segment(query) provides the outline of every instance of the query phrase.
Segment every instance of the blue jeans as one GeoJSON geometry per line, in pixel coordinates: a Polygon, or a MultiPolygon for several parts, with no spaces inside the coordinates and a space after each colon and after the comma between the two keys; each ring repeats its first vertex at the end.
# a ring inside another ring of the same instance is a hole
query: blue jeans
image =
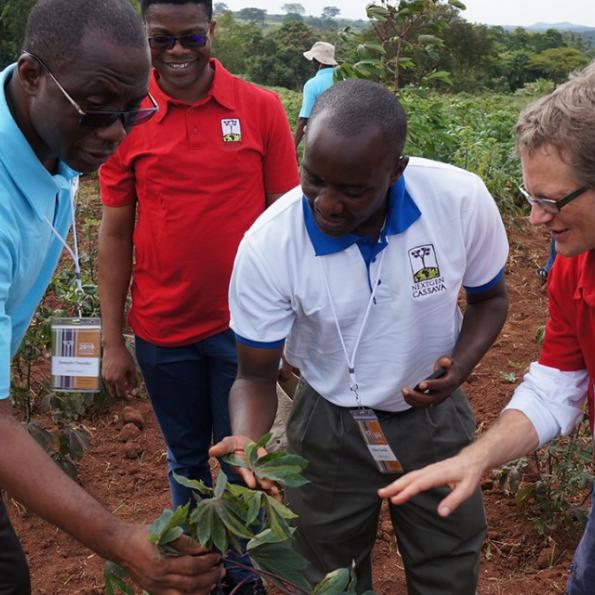
{"type": "Polygon", "coordinates": [[[584,533],[575,553],[571,566],[571,572],[567,586],[567,595],[592,595],[595,591],[595,492],[592,495],[592,506],[584,533]]]}
{"type": "MultiPolygon", "coordinates": [[[[168,479],[173,507],[182,505],[193,499],[191,490],[177,483],[173,477],[173,472],[192,479],[200,479],[208,485],[212,485],[208,451],[212,441],[216,442],[231,433],[228,405],[228,395],[236,376],[237,363],[234,333],[230,330],[190,345],[179,347],[160,347],[136,337],[135,341],[136,355],[154,411],[167,446],[168,479]]],[[[233,580],[240,581],[246,576],[246,572],[230,568],[226,572],[233,580]]],[[[248,557],[236,555],[232,551],[226,556],[245,564],[250,564],[248,557]]],[[[227,465],[222,466],[229,479],[235,483],[240,483],[239,478],[231,472],[227,465]]]]}

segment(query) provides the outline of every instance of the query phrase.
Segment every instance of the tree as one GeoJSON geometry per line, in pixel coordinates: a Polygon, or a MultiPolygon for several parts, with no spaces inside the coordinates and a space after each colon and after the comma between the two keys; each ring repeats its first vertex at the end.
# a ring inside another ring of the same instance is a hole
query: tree
{"type": "Polygon", "coordinates": [[[220,15],[224,13],[229,11],[228,5],[226,3],[222,2],[215,2],[214,5],[214,14],[216,15],[220,15]]]}
{"type": "Polygon", "coordinates": [[[303,15],[305,14],[305,10],[303,6],[299,3],[287,3],[282,5],[281,9],[288,14],[292,14],[303,15]]]}
{"type": "Polygon", "coordinates": [[[341,11],[338,7],[334,6],[325,6],[322,11],[321,16],[322,19],[332,19],[339,15],[341,11]]]}
{"type": "Polygon", "coordinates": [[[267,12],[265,9],[261,9],[252,7],[248,7],[243,9],[238,12],[238,16],[243,19],[250,21],[250,22],[264,24],[265,17],[267,12]]]}
{"type": "Polygon", "coordinates": [[[450,15],[455,15],[465,6],[458,0],[448,0],[442,3],[438,0],[381,0],[367,6],[367,13],[375,40],[369,41],[364,35],[351,32],[347,33],[358,39],[360,44],[358,48],[359,61],[354,64],[343,63],[336,72],[340,78],[366,78],[381,82],[397,93],[404,81],[418,86],[421,82],[436,81],[452,84],[448,72],[436,70],[433,66],[438,60],[440,56],[439,52],[445,45],[439,34],[449,25],[450,15]]]}
{"type": "Polygon", "coordinates": [[[532,57],[530,61],[530,67],[535,71],[558,84],[564,82],[567,78],[570,72],[586,65],[590,61],[587,57],[577,49],[573,48],[559,47],[561,48],[550,48],[532,57]]]}
{"type": "Polygon", "coordinates": [[[4,0],[0,5],[0,68],[16,60],[22,48],[25,25],[28,14],[36,0],[4,0]]]}

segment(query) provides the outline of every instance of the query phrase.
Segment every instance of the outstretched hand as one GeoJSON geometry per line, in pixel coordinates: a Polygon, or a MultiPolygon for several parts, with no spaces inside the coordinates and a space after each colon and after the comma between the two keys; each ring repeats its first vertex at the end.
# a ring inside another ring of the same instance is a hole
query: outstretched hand
{"type": "MultiPolygon", "coordinates": [[[[224,438],[219,442],[211,447],[208,454],[213,457],[221,457],[228,454],[232,454],[245,459],[245,446],[255,441],[246,436],[238,435],[232,435],[224,438]]],[[[248,488],[255,489],[260,489],[276,499],[281,501],[281,493],[279,487],[272,481],[268,479],[258,478],[251,470],[241,467],[234,467],[234,469],[242,479],[248,488]]],[[[261,457],[267,454],[266,449],[260,448],[256,453],[261,457]]]]}
{"type": "Polygon", "coordinates": [[[437,487],[447,485],[452,492],[439,503],[437,511],[440,516],[446,517],[474,493],[480,483],[484,468],[464,450],[456,456],[408,473],[384,488],[380,489],[378,493],[381,498],[389,498],[392,504],[398,505],[406,502],[421,492],[437,487]]]}

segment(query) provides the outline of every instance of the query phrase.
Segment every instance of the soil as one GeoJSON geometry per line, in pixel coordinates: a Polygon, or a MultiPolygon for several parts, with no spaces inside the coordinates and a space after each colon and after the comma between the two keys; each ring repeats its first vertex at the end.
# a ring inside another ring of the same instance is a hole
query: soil
{"type": "MultiPolygon", "coordinates": [[[[105,413],[85,423],[92,436],[93,449],[84,456],[79,468],[79,481],[86,489],[123,519],[150,523],[169,503],[165,469],[165,450],[149,404],[145,399],[137,398],[128,402],[117,402],[105,413]],[[142,432],[125,431],[132,442],[121,442],[120,437],[124,424],[124,408],[131,405],[142,414],[145,424],[142,432]]],[[[509,398],[524,369],[537,355],[536,329],[545,322],[547,314],[546,296],[542,283],[535,274],[535,269],[547,260],[548,241],[542,231],[531,228],[520,219],[509,226],[511,253],[507,273],[512,308],[504,330],[488,354],[473,372],[465,388],[476,413],[479,431],[491,424],[509,398]]],[[[482,485],[488,520],[488,533],[482,554],[479,589],[481,595],[513,594],[540,595],[563,593],[571,558],[578,539],[559,531],[546,537],[538,535],[515,501],[501,490],[491,477],[486,477],[482,485]]],[[[98,594],[103,592],[102,560],[62,532],[10,501],[9,509],[16,529],[29,560],[34,594],[98,594]]],[[[381,595],[406,593],[403,571],[388,517],[382,514],[374,556],[375,589],[381,595]]]]}

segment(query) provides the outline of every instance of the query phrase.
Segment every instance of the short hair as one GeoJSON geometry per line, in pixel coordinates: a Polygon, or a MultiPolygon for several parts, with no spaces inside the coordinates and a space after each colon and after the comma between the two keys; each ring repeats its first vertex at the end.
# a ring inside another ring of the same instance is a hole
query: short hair
{"type": "Polygon", "coordinates": [[[207,13],[208,20],[211,21],[213,12],[213,5],[212,0],[141,0],[141,13],[145,19],[148,8],[152,5],[157,4],[174,4],[178,5],[191,3],[204,6],[207,13]]]}
{"type": "Polygon", "coordinates": [[[519,154],[525,152],[530,154],[546,144],[555,147],[564,161],[573,168],[579,180],[591,187],[595,187],[595,61],[582,70],[576,73],[565,83],[561,85],[550,94],[535,101],[521,112],[516,125],[516,149],[519,154]]]}
{"type": "Polygon", "coordinates": [[[25,30],[23,49],[36,55],[53,69],[57,69],[72,61],[82,43],[83,38],[91,31],[98,31],[116,43],[124,47],[145,48],[147,43],[143,25],[137,14],[127,0],[38,0],[29,13],[25,30]]]}
{"type": "Polygon", "coordinates": [[[363,130],[375,126],[379,129],[388,148],[393,151],[395,158],[401,156],[405,144],[407,132],[407,122],[405,113],[397,97],[382,85],[371,81],[360,79],[354,79],[336,83],[317,98],[309,119],[310,126],[315,119],[323,114],[328,118],[326,123],[332,131],[344,136],[353,136],[358,134],[363,130]]]}

